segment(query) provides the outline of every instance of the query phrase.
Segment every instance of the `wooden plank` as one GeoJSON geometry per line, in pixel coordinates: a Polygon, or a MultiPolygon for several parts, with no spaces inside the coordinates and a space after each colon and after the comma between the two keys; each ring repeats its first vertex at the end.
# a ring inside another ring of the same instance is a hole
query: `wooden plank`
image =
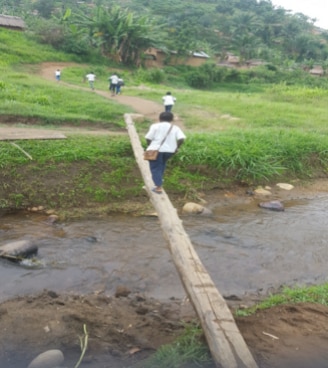
{"type": "Polygon", "coordinates": [[[63,133],[55,131],[27,128],[16,128],[11,129],[7,127],[2,129],[0,126],[0,140],[4,141],[9,140],[27,140],[50,139],[66,139],[66,137],[63,133]]]}
{"type": "Polygon", "coordinates": [[[143,159],[143,150],[130,113],[124,116],[136,160],[145,183],[145,187],[152,203],[156,210],[161,223],[164,236],[168,242],[168,247],[186,292],[192,303],[199,318],[212,355],[214,360],[219,367],[228,368],[237,368],[243,367],[252,368],[256,368],[257,365],[246,344],[235,322],[232,314],[224,299],[219,292],[195,251],[188,236],[185,231],[175,209],[164,191],[161,195],[152,192],[151,189],[154,185],[152,181],[148,162],[143,159]]]}

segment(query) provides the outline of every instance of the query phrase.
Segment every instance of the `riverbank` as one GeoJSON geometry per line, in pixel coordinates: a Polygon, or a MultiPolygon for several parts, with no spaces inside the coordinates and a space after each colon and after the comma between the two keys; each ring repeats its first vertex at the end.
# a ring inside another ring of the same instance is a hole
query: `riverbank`
{"type": "MultiPolygon", "coordinates": [[[[26,368],[27,364],[37,355],[50,349],[60,349],[65,355],[65,366],[72,368],[79,358],[81,353],[78,339],[83,333],[84,324],[90,337],[87,352],[81,367],[97,368],[102,367],[120,368],[127,367],[142,367],[144,360],[165,344],[173,342],[183,332],[185,323],[198,320],[188,299],[170,299],[165,301],[147,297],[142,293],[132,292],[126,284],[124,288],[118,288],[110,294],[96,288],[92,294],[59,293],[49,289],[35,295],[21,296],[0,303],[0,312],[3,329],[7,332],[0,339],[0,366],[6,368],[26,368]]],[[[311,303],[294,303],[258,311],[252,316],[234,318],[248,346],[260,368],[302,367],[326,368],[327,357],[326,347],[328,314],[328,307],[311,303]]],[[[295,187],[291,190],[282,190],[275,185],[265,189],[272,192],[272,198],[284,201],[318,198],[328,192],[328,181],[320,180],[310,183],[293,183],[295,187]]],[[[229,206],[242,210],[248,202],[261,200],[243,188],[236,190],[222,190],[204,194],[203,199],[207,200],[210,207],[214,200],[225,212],[229,206]]],[[[249,295],[244,298],[236,298],[232,295],[226,297],[227,302],[232,310],[253,305],[263,299],[256,295],[249,295]]],[[[2,261],[4,267],[17,267],[2,261]]],[[[210,362],[201,367],[214,367],[210,362]]],[[[0,236],[6,234],[0,231],[0,236]]],[[[128,262],[133,262],[133,256],[128,262]]]]}

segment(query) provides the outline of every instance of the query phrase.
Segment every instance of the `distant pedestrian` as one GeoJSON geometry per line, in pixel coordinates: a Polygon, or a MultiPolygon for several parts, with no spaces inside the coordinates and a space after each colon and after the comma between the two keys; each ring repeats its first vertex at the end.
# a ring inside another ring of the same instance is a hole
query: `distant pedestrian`
{"type": "Polygon", "coordinates": [[[124,80],[122,78],[118,78],[118,80],[116,88],[116,92],[117,96],[119,94],[121,94],[121,87],[124,86],[124,80]]]}
{"type": "Polygon", "coordinates": [[[86,78],[87,81],[88,79],[89,84],[91,89],[94,90],[94,84],[96,77],[96,76],[93,72],[89,72],[91,73],[87,74],[85,78],[86,78]]]}
{"type": "Polygon", "coordinates": [[[115,73],[113,74],[108,78],[109,82],[109,89],[111,92],[113,97],[116,93],[117,86],[119,78],[115,73]]]}
{"type": "Polygon", "coordinates": [[[173,106],[175,103],[176,99],[175,97],[171,95],[171,92],[167,92],[165,96],[162,97],[163,103],[164,103],[165,111],[171,111],[173,106]]]}
{"type": "Polygon", "coordinates": [[[59,82],[61,77],[61,73],[60,69],[57,69],[55,72],[55,77],[57,81],[58,82],[59,82]]]}

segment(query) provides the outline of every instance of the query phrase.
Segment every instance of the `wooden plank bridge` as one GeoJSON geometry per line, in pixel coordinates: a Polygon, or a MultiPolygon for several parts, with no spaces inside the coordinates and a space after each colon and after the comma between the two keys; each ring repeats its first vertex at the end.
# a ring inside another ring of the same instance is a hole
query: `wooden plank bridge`
{"type": "Polygon", "coordinates": [[[246,344],[235,322],[232,314],[224,299],[219,292],[213,282],[194,249],[189,238],[184,229],[175,209],[164,191],[161,195],[152,192],[151,189],[154,185],[152,181],[148,162],[143,159],[143,149],[130,114],[125,114],[124,116],[134,153],[136,161],[139,167],[145,184],[145,188],[158,215],[161,225],[164,237],[166,238],[172,258],[186,292],[200,320],[210,351],[215,362],[218,367],[229,368],[239,368],[243,367],[252,368],[258,367],[246,344]]]}

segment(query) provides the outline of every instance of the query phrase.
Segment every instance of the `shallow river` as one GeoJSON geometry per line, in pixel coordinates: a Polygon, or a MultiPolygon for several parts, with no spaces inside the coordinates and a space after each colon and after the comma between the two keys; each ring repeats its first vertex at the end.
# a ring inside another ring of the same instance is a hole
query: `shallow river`
{"type": "MultiPolygon", "coordinates": [[[[155,217],[109,216],[103,219],[94,219],[50,225],[45,224],[45,217],[39,214],[25,213],[0,216],[0,245],[23,239],[33,239],[39,247],[38,257],[40,264],[34,267],[15,264],[4,260],[0,260],[0,301],[20,295],[35,293],[46,289],[60,292],[65,291],[80,293],[101,292],[108,294],[114,293],[118,285],[125,285],[132,291],[160,299],[166,299],[170,297],[183,298],[185,294],[161,230],[159,220],[155,217]]],[[[256,293],[263,295],[282,285],[303,285],[328,281],[327,263],[328,259],[327,235],[328,229],[328,193],[311,198],[285,201],[285,212],[275,212],[259,208],[255,200],[223,204],[212,199],[210,207],[214,215],[210,217],[195,216],[182,216],[183,224],[196,251],[220,292],[225,296],[235,295],[241,298],[246,295],[256,293]]]]}

